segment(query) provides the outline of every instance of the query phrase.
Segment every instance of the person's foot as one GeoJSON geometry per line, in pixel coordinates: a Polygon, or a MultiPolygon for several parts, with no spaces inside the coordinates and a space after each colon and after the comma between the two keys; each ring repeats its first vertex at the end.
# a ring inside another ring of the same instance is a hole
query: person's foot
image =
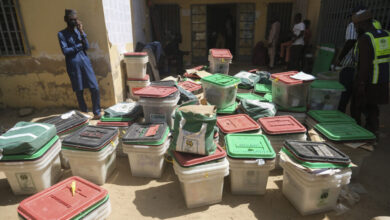
{"type": "Polygon", "coordinates": [[[94,114],[93,118],[91,119],[94,120],[100,120],[102,116],[101,112],[100,114],[94,114]]]}

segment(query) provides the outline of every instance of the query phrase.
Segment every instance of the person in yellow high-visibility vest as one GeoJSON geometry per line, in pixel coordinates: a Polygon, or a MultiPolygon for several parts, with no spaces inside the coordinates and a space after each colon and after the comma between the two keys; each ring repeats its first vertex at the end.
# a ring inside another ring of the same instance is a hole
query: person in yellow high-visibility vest
{"type": "Polygon", "coordinates": [[[355,55],[357,63],[357,69],[354,81],[354,85],[351,105],[351,114],[360,125],[361,123],[361,114],[364,113],[366,117],[366,122],[365,127],[369,130],[378,135],[379,123],[379,109],[378,105],[383,104],[387,104],[389,101],[389,84],[390,62],[390,32],[382,29],[377,29],[374,25],[371,12],[368,10],[360,10],[353,15],[352,19],[355,25],[359,37],[355,51],[355,55]]]}

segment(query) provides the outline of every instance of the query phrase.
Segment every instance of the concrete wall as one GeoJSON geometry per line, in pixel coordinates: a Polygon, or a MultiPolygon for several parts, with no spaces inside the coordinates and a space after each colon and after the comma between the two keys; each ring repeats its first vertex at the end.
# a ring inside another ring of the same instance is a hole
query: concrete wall
{"type": "Polygon", "coordinates": [[[146,4],[145,0],[131,0],[131,6],[133,30],[134,38],[134,44],[139,43],[137,42],[147,43],[146,28],[147,28],[146,19],[146,4]]]}
{"type": "Polygon", "coordinates": [[[308,7],[307,14],[306,18],[310,20],[311,22],[312,39],[311,43],[314,44],[318,43],[317,42],[318,25],[320,12],[321,0],[309,0],[308,3],[308,7]]]}
{"type": "MultiPolygon", "coordinates": [[[[23,18],[26,34],[31,50],[31,55],[10,57],[0,57],[0,102],[12,107],[34,106],[35,107],[62,106],[77,107],[77,102],[74,94],[66,71],[65,60],[60,48],[56,33],[66,27],[63,17],[65,8],[71,8],[78,11],[78,15],[83,24],[89,40],[91,48],[87,52],[91,60],[99,85],[101,93],[101,102],[102,106],[109,106],[115,103],[115,95],[111,71],[112,67],[110,60],[109,50],[102,6],[102,2],[95,0],[85,0],[81,1],[77,0],[19,0],[21,13],[23,18]]],[[[90,96],[88,91],[86,95],[89,107],[90,105],[90,96]]]]}

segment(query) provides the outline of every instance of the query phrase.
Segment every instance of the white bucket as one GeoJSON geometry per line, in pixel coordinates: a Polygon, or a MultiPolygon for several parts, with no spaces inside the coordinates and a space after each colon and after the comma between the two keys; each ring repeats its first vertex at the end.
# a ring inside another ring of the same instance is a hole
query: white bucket
{"type": "Polygon", "coordinates": [[[171,98],[142,98],[138,101],[141,106],[142,104],[145,121],[147,123],[159,123],[166,122],[169,126],[171,129],[173,125],[173,120],[172,115],[175,109],[180,98],[180,95],[177,95],[177,97],[171,98]]]}
{"type": "Polygon", "coordinates": [[[343,169],[341,172],[333,175],[324,175],[318,176],[304,171],[287,162],[280,162],[284,169],[283,178],[283,187],[282,192],[292,204],[302,215],[306,215],[328,211],[334,209],[337,204],[337,200],[339,196],[342,186],[349,184],[351,174],[351,170],[348,168],[343,169]]]}
{"type": "Polygon", "coordinates": [[[266,188],[269,174],[270,170],[274,169],[275,165],[275,160],[265,160],[265,163],[262,164],[260,160],[254,159],[236,159],[229,157],[228,158],[230,170],[230,174],[231,190],[233,194],[248,195],[262,195],[266,193],[266,188]]]}
{"type": "Polygon", "coordinates": [[[222,62],[222,59],[220,58],[215,58],[210,55],[208,56],[210,71],[211,73],[215,73],[228,74],[229,72],[229,65],[232,61],[232,59],[225,58],[222,62]]]}
{"type": "Polygon", "coordinates": [[[79,176],[94,183],[99,185],[103,185],[106,181],[106,180],[114,170],[116,166],[116,149],[118,142],[118,136],[116,139],[101,150],[99,151],[90,151],[76,150],[62,149],[63,156],[68,159],[72,172],[73,176],[79,176]]]}
{"type": "MultiPolygon", "coordinates": [[[[63,155],[61,151],[59,154],[60,157],[61,167],[66,170],[66,169],[70,169],[70,167],[68,159],[66,159],[63,155]]],[[[68,136],[70,135],[68,134],[64,135],[63,135],[59,137],[59,138],[61,142],[61,144],[63,140],[68,136]]]]}
{"type": "Polygon", "coordinates": [[[145,177],[156,178],[160,178],[162,174],[165,162],[164,155],[169,147],[170,142],[170,138],[166,138],[168,139],[162,144],[158,146],[138,145],[131,145],[123,143],[123,151],[128,155],[131,172],[132,176],[145,177]]]}
{"type": "Polygon", "coordinates": [[[14,194],[19,195],[27,195],[34,194],[47,188],[53,185],[58,181],[62,174],[61,169],[61,165],[59,155],[61,148],[61,142],[57,141],[42,157],[36,160],[32,161],[26,161],[0,162],[0,171],[4,172],[14,194]]]}
{"type": "Polygon", "coordinates": [[[146,76],[146,72],[148,60],[148,56],[142,56],[138,57],[125,57],[124,60],[125,64],[126,62],[127,77],[129,78],[142,79],[146,76]]]}
{"type": "Polygon", "coordinates": [[[187,168],[181,167],[174,159],[173,167],[175,172],[179,179],[181,184],[181,188],[184,195],[185,201],[188,208],[192,208],[216,203],[220,202],[222,200],[222,196],[224,181],[224,177],[229,174],[229,164],[226,158],[218,162],[214,162],[195,166],[187,168]]]}
{"type": "Polygon", "coordinates": [[[146,81],[132,81],[128,80],[127,83],[131,97],[134,100],[139,100],[139,96],[135,96],[133,93],[133,89],[142,88],[146,87],[150,85],[150,81],[149,79],[146,81]]]}
{"type": "Polygon", "coordinates": [[[87,215],[82,218],[84,220],[100,220],[105,219],[110,215],[111,211],[111,204],[109,198],[108,200],[87,215]]]}

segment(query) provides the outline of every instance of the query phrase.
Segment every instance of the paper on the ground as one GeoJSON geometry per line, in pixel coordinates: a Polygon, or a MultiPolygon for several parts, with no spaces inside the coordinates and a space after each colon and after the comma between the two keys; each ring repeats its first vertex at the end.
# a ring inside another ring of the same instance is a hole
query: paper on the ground
{"type": "Polygon", "coordinates": [[[77,113],[73,110],[72,111],[65,113],[60,116],[62,118],[60,119],[66,120],[64,119],[68,119],[73,115],[77,113]]]}
{"type": "Polygon", "coordinates": [[[352,142],[350,143],[344,143],[344,145],[351,148],[356,149],[366,144],[366,142],[352,142]]]}
{"type": "Polygon", "coordinates": [[[308,74],[307,74],[301,71],[301,72],[298,73],[294,75],[291,75],[290,77],[297,80],[309,81],[317,79],[312,75],[308,74]]]}
{"type": "Polygon", "coordinates": [[[325,142],[325,141],[314,129],[310,129],[308,132],[309,136],[311,141],[320,142],[325,142]]]}
{"type": "Polygon", "coordinates": [[[162,81],[173,81],[177,82],[178,80],[178,79],[172,76],[168,76],[170,77],[167,77],[161,80],[162,81]]]}
{"type": "Polygon", "coordinates": [[[192,74],[197,72],[197,70],[195,69],[186,69],[186,71],[188,74],[192,74]]]}
{"type": "Polygon", "coordinates": [[[338,203],[334,209],[335,213],[336,211],[336,216],[342,215],[343,214],[350,210],[349,208],[341,203],[339,203],[339,205],[338,203]]]}
{"type": "Polygon", "coordinates": [[[204,78],[204,77],[212,75],[212,74],[203,70],[199,71],[196,72],[196,73],[200,78],[204,78]]]}

